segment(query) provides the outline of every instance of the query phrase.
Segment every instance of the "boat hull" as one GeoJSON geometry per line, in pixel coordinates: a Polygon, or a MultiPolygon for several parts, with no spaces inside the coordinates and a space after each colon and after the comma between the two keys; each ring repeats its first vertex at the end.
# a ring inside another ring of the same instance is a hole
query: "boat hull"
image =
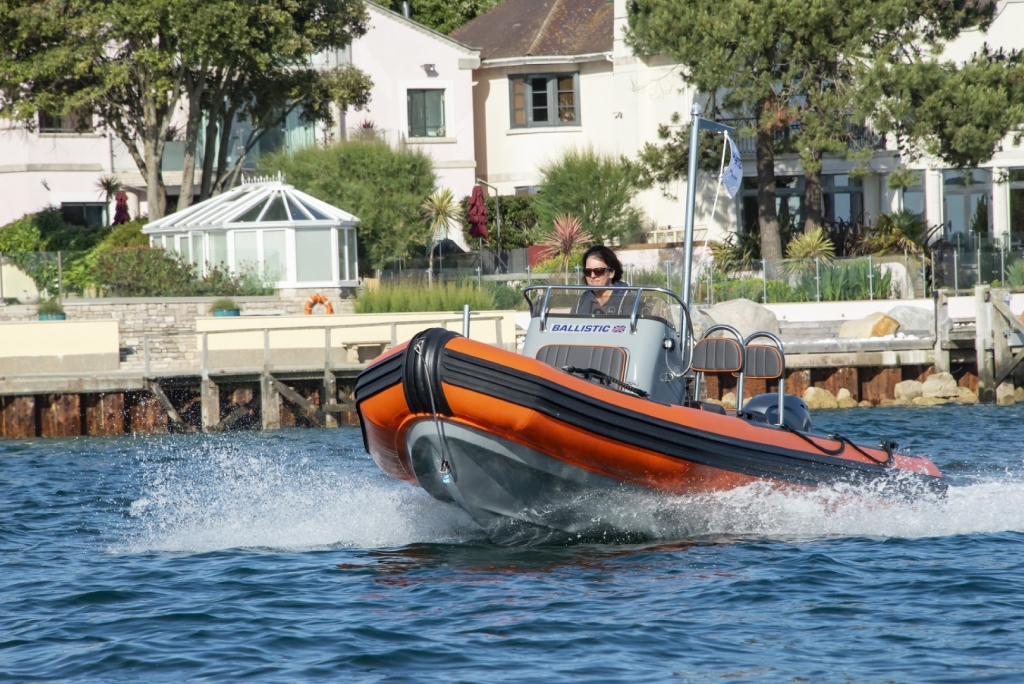
{"type": "Polygon", "coordinates": [[[883,448],[849,448],[842,442],[682,406],[660,404],[581,380],[532,359],[479,344],[437,328],[390,352],[359,376],[356,398],[367,449],[381,468],[391,476],[421,486],[437,499],[457,503],[494,537],[529,536],[540,530],[587,536],[630,530],[629,512],[607,503],[635,493],[689,494],[725,490],[764,480],[781,486],[812,487],[835,483],[870,484],[876,492],[942,488],[939,473],[928,459],[892,453],[883,448]]]}

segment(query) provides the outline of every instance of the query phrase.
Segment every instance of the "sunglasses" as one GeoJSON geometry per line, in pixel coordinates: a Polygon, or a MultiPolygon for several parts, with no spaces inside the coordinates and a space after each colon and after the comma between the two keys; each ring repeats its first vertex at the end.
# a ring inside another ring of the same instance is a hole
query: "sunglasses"
{"type": "Polygon", "coordinates": [[[602,277],[611,269],[602,267],[604,268],[585,268],[583,271],[587,278],[594,277],[602,277]]]}

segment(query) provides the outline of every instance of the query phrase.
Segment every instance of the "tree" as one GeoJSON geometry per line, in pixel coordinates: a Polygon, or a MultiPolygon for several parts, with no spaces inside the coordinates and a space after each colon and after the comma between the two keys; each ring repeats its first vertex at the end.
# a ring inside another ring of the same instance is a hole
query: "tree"
{"type": "Polygon", "coordinates": [[[542,176],[536,207],[538,216],[542,225],[551,225],[557,215],[571,214],[581,220],[582,228],[596,240],[601,242],[625,238],[640,231],[643,213],[632,203],[643,183],[643,175],[639,166],[623,158],[617,159],[599,154],[591,148],[569,150],[558,159],[540,168],[542,176]]]}
{"type": "Polygon", "coordinates": [[[446,188],[435,192],[424,200],[421,207],[424,217],[429,225],[431,233],[430,244],[428,245],[429,261],[428,269],[431,276],[431,286],[432,284],[434,246],[446,238],[453,226],[458,223],[462,215],[459,205],[455,203],[453,194],[450,189],[446,188]]]}
{"type": "Polygon", "coordinates": [[[876,124],[882,131],[894,133],[897,137],[901,153],[907,159],[919,158],[922,153],[932,155],[957,168],[972,168],[989,160],[1009,132],[1018,144],[1024,135],[1020,127],[1024,120],[1024,55],[1019,52],[992,51],[986,47],[963,64],[934,60],[931,56],[907,53],[889,62],[876,65],[870,76],[863,97],[876,103],[876,124]]]}
{"type": "MultiPolygon", "coordinates": [[[[446,35],[471,20],[495,7],[501,0],[409,0],[410,10],[410,17],[417,22],[446,35]]],[[[393,11],[403,13],[403,0],[390,0],[388,4],[393,11]]]]}
{"type": "MultiPolygon", "coordinates": [[[[684,78],[701,92],[709,94],[708,109],[714,114],[722,109],[735,115],[753,114],[758,176],[758,217],[763,258],[776,260],[783,255],[775,202],[774,172],[775,136],[787,129],[796,133],[795,142],[805,169],[805,231],[812,231],[821,224],[820,168],[824,154],[870,154],[870,150],[857,150],[862,138],[858,126],[875,111],[871,98],[861,97],[867,74],[875,64],[888,64],[904,53],[934,48],[969,26],[982,25],[991,17],[995,5],[964,0],[870,0],[853,4],[824,0],[685,0],[635,0],[630,17],[631,42],[639,52],[663,52],[680,62],[684,78]]],[[[676,178],[686,174],[679,169],[669,170],[676,178]]]]}
{"type": "MultiPolygon", "coordinates": [[[[361,0],[143,0],[129,4],[103,0],[72,0],[56,3],[27,0],[9,0],[0,16],[0,115],[34,125],[37,112],[95,117],[122,141],[146,180],[149,216],[155,219],[165,213],[166,193],[161,168],[165,145],[172,132],[171,121],[185,94],[190,96],[185,141],[194,151],[203,105],[214,109],[227,103],[233,113],[252,114],[258,106],[271,106],[287,99],[297,106],[309,107],[307,100],[315,94],[313,111],[323,117],[323,94],[330,89],[308,64],[308,59],[317,49],[344,46],[364,29],[365,9],[361,0]],[[310,82],[320,87],[303,89],[294,85],[310,82]]],[[[220,149],[226,150],[231,128],[214,116],[214,139],[222,138],[220,149]]]]}
{"type": "MultiPolygon", "coordinates": [[[[787,104],[792,93],[787,89],[785,54],[788,48],[782,11],[783,0],[635,0],[631,7],[629,40],[636,51],[649,54],[660,53],[668,55],[680,63],[683,78],[701,92],[722,96],[721,105],[729,112],[753,114],[758,180],[758,217],[763,259],[781,260],[782,250],[775,200],[774,135],[791,121],[787,104]]],[[[668,171],[672,177],[685,177],[685,165],[668,171]]],[[[713,112],[720,104],[711,100],[709,105],[713,112]]]]}
{"type": "Polygon", "coordinates": [[[387,143],[374,139],[339,142],[329,146],[304,149],[289,155],[283,154],[261,157],[260,170],[265,173],[284,173],[289,183],[303,191],[352,213],[359,218],[360,261],[363,268],[381,268],[394,259],[408,257],[411,247],[424,244],[431,231],[423,220],[421,210],[422,200],[434,191],[435,179],[431,159],[422,152],[408,148],[392,149],[387,143]]]}

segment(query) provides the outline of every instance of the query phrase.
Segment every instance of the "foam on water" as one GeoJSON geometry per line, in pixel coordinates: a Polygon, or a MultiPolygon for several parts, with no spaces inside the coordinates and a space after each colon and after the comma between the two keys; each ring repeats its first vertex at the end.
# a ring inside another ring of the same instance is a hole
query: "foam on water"
{"type": "Polygon", "coordinates": [[[231,548],[266,548],[278,550],[303,550],[342,546],[365,547],[399,546],[414,542],[456,542],[480,536],[480,531],[462,511],[434,500],[421,490],[386,478],[371,462],[349,458],[332,461],[300,455],[275,453],[256,444],[220,441],[195,446],[170,458],[146,458],[141,462],[142,495],[130,504],[126,541],[113,551],[144,551],[201,552],[231,548]]]}
{"type": "Polygon", "coordinates": [[[1015,531],[1024,532],[1024,481],[1007,479],[950,487],[945,496],[927,493],[896,499],[878,497],[874,492],[845,487],[825,488],[811,491],[780,488],[764,484],[756,484],[729,491],[682,497],[646,497],[622,507],[636,519],[636,530],[657,538],[738,537],[804,538],[813,537],[852,537],[857,536],[915,538],[1015,531]]]}

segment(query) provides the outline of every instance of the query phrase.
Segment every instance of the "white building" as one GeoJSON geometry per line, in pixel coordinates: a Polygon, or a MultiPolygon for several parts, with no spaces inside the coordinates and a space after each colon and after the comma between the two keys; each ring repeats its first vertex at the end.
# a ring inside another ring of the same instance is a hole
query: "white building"
{"type": "MultiPolygon", "coordinates": [[[[533,192],[540,180],[540,168],[572,147],[589,147],[606,154],[634,158],[647,142],[658,144],[658,126],[670,123],[674,112],[685,118],[697,94],[683,82],[674,63],[663,57],[636,57],[623,40],[627,19],[627,0],[506,0],[494,9],[453,32],[460,41],[481,48],[481,65],[474,73],[474,104],[476,115],[476,155],[479,176],[500,188],[503,194],[533,192]]],[[[930,225],[945,225],[951,234],[968,232],[980,201],[989,201],[989,235],[1024,231],[1024,150],[1007,140],[991,161],[972,173],[975,183],[964,185],[964,170],[948,171],[926,160],[908,165],[923,170],[921,185],[897,192],[887,188],[888,174],[903,165],[898,153],[879,142],[865,178],[850,177],[856,163],[826,156],[823,167],[824,215],[831,221],[874,223],[879,215],[905,207],[924,214],[930,225]]],[[[716,192],[712,179],[703,173],[698,179],[696,237],[722,238],[727,231],[756,228],[756,176],[753,140],[740,139],[746,182],[735,201],[720,193],[715,217],[710,215],[716,192]]],[[[1024,49],[1024,0],[1001,0],[996,21],[987,33],[969,31],[947,47],[944,59],[966,59],[984,43],[1007,49],[1024,49]]],[[[657,227],[651,242],[674,241],[682,237],[684,181],[669,188],[670,199],[659,188],[643,193],[637,200],[657,227]]],[[[803,172],[795,152],[776,155],[777,201],[781,221],[797,220],[803,203],[803,172]]]]}

